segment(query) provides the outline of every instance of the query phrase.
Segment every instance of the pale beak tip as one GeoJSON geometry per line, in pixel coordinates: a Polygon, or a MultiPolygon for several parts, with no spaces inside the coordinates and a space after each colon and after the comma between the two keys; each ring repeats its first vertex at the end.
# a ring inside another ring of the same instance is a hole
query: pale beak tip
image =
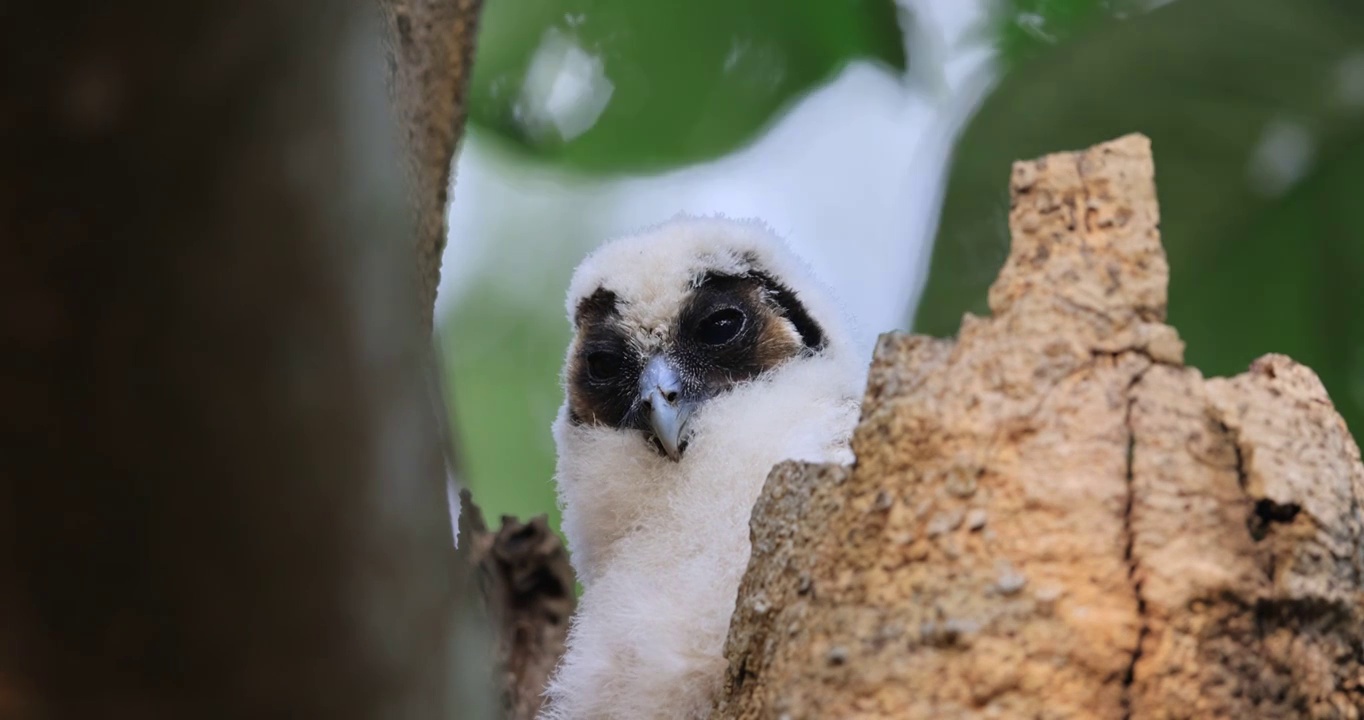
{"type": "Polygon", "coordinates": [[[684,407],[679,407],[666,401],[660,395],[651,396],[650,423],[654,436],[666,456],[675,462],[680,460],[687,446],[684,435],[690,412],[684,407]]]}

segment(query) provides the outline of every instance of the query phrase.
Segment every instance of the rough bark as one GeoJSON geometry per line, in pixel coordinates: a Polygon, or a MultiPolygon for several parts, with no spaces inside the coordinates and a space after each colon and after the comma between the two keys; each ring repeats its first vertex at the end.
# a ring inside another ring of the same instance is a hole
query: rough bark
{"type": "Polygon", "coordinates": [[[1364,709],[1364,634],[1361,624],[1364,471],[1358,449],[1313,372],[1281,356],[1267,356],[1238,378],[1209,380],[1182,364],[1182,342],[1164,321],[1168,271],[1159,239],[1153,163],[1147,138],[1135,134],[1090,149],[1015,164],[1012,176],[1012,252],[990,293],[991,318],[965,317],[956,340],[886,334],[876,351],[850,468],[785,463],[774,470],[752,515],[753,556],[742,584],[726,650],[730,669],[716,718],[1280,718],[1357,718],[1364,709]]]}
{"type": "Polygon", "coordinates": [[[469,537],[470,550],[486,602],[486,617],[497,631],[495,667],[503,717],[528,720],[535,717],[543,702],[541,694],[565,646],[569,621],[575,607],[574,576],[561,540],[549,527],[546,516],[538,516],[525,524],[510,516],[503,516],[497,533],[488,532],[481,513],[465,491],[463,499],[464,521],[460,537],[469,537]]]}
{"type": "Polygon", "coordinates": [[[379,0],[386,19],[390,85],[400,122],[409,171],[410,196],[417,226],[413,239],[421,297],[419,312],[428,328],[432,324],[434,308],[447,232],[447,213],[453,160],[467,117],[466,99],[471,76],[477,28],[483,0],[379,0]]]}
{"type": "Polygon", "coordinates": [[[462,706],[450,687],[452,569],[440,442],[425,385],[427,332],[416,320],[407,254],[390,240],[404,232],[400,200],[391,194],[391,155],[367,150],[391,131],[367,112],[383,106],[382,57],[354,2],[227,0],[127,2],[9,3],[0,15],[0,149],[0,395],[4,405],[0,493],[0,717],[22,717],[450,717],[462,706]],[[375,72],[369,86],[346,71],[358,50],[375,72]]]}
{"type": "MultiPolygon", "coordinates": [[[[402,138],[409,162],[409,189],[416,227],[414,248],[421,295],[419,312],[424,326],[431,327],[447,231],[447,209],[453,159],[467,117],[466,100],[482,0],[381,0],[388,31],[390,85],[402,127],[402,138]]],[[[490,533],[477,506],[467,491],[461,494],[460,553],[462,563],[473,565],[483,604],[470,610],[491,627],[494,644],[492,689],[499,699],[501,715],[509,720],[532,720],[542,704],[541,692],[564,649],[569,620],[575,605],[574,576],[560,538],[550,530],[544,515],[525,523],[503,516],[499,531],[490,533]]]]}

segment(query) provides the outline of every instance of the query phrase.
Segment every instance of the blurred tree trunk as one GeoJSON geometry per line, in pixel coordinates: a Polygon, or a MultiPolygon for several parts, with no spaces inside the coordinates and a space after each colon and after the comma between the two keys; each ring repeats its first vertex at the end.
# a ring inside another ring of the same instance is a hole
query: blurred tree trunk
{"type": "Polygon", "coordinates": [[[390,140],[377,29],[363,23],[363,2],[134,1],[8,4],[0,14],[4,112],[0,114],[0,394],[5,409],[0,514],[0,717],[469,717],[470,699],[451,689],[453,572],[440,435],[428,389],[430,346],[408,250],[392,240],[408,232],[390,140]]]}
{"type": "Polygon", "coordinates": [[[1149,141],[1130,136],[1089,149],[1015,164],[1012,177],[1012,253],[990,292],[991,318],[966,317],[955,341],[891,334],[878,343],[850,468],[787,463],[774,470],[752,515],[753,555],[741,587],[726,649],[730,669],[715,718],[1359,718],[1364,710],[1364,471],[1359,450],[1314,373],[1282,356],[1267,356],[1238,378],[1208,380],[1182,363],[1183,344],[1165,319],[1168,272],[1162,247],[1149,141]]]}

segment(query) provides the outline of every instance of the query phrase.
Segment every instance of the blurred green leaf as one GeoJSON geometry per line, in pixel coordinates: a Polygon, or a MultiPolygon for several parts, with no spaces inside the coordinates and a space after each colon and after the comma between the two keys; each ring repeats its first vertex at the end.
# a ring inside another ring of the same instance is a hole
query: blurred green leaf
{"type": "Polygon", "coordinates": [[[1106,16],[1122,16],[1127,7],[1137,4],[1133,1],[1113,0],[1006,0],[995,4],[992,20],[997,32],[999,59],[1006,68],[1013,67],[1040,54],[1078,34],[1106,16]]]}
{"type": "MultiPolygon", "coordinates": [[[[441,334],[447,381],[453,400],[453,427],[458,436],[462,474],[488,519],[495,526],[503,513],[525,519],[547,513],[551,526],[557,530],[559,521],[553,478],[555,450],[549,426],[562,399],[558,373],[569,338],[566,324],[558,312],[536,314],[523,309],[534,304],[507,300],[493,278],[469,290],[471,299],[455,305],[441,334]]],[[[558,311],[557,297],[552,296],[540,305],[558,311]]],[[[525,291],[543,294],[542,289],[525,291]]]]}
{"type": "Polygon", "coordinates": [[[786,105],[828,79],[852,59],[868,58],[902,71],[907,63],[894,0],[488,0],[482,19],[470,99],[471,119],[529,153],[589,171],[641,171],[705,160],[729,152],[754,137],[786,105]]]}
{"type": "Polygon", "coordinates": [[[1164,240],[1171,264],[1170,321],[1188,342],[1187,361],[1208,374],[1236,374],[1264,352],[1283,352],[1315,369],[1358,439],[1364,437],[1364,197],[1364,4],[1339,0],[1182,0],[1128,21],[1104,23],[1009,74],[984,104],[959,141],[927,284],[914,324],[917,331],[939,335],[954,334],[964,312],[987,314],[986,291],[1007,254],[1008,175],[1011,161],[1066,149],[1080,149],[1136,130],[1153,140],[1164,240]]]}

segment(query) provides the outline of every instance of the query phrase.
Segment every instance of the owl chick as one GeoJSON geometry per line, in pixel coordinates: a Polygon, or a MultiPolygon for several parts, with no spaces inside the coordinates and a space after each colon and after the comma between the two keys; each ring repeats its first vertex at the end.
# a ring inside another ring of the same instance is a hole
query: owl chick
{"type": "Polygon", "coordinates": [[[705,717],[724,677],[723,648],[740,580],[749,559],[749,514],[772,467],[780,461],[851,462],[850,435],[857,418],[865,374],[841,311],[806,266],[760,223],[718,219],[679,218],[641,233],[605,244],[581,262],[570,284],[567,306],[573,333],[563,372],[566,399],[552,428],[558,451],[556,481],[571,558],[584,590],[565,653],[546,692],[545,720],[634,720],[705,717]]]}

